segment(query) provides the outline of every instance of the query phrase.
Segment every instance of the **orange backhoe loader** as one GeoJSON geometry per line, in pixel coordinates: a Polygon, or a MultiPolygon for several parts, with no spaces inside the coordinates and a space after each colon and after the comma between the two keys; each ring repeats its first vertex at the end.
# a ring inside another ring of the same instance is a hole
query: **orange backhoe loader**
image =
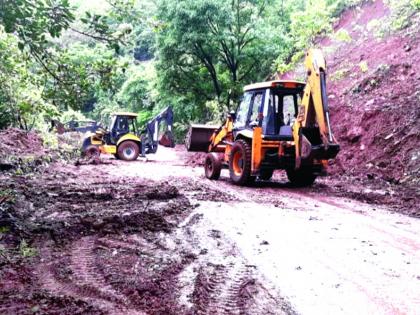
{"type": "Polygon", "coordinates": [[[335,158],[339,151],[339,146],[331,131],[326,86],[326,61],[319,49],[311,49],[306,53],[305,64],[307,72],[307,82],[278,80],[253,84],[245,86],[243,98],[236,112],[229,114],[224,125],[218,128],[213,126],[197,125],[191,125],[186,138],[186,146],[189,151],[208,151],[205,161],[205,176],[210,179],[219,179],[222,168],[228,168],[232,182],[239,185],[244,185],[253,181],[257,178],[264,180],[270,180],[275,169],[284,169],[291,183],[296,186],[310,186],[319,175],[325,175],[329,159],[335,158]]]}

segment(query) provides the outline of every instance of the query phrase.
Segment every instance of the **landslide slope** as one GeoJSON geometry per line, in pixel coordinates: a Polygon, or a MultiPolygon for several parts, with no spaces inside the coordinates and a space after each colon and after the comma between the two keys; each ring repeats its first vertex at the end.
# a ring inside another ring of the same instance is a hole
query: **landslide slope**
{"type": "MultiPolygon", "coordinates": [[[[420,167],[420,44],[420,14],[413,9],[405,19],[401,19],[403,10],[380,0],[364,2],[361,6],[351,8],[344,12],[334,26],[334,33],[318,40],[317,46],[323,50],[326,56],[328,67],[328,93],[333,131],[341,146],[341,152],[331,169],[331,173],[364,187],[360,192],[376,192],[381,202],[393,204],[403,208],[410,214],[415,214],[415,209],[419,199],[420,167]]],[[[302,77],[304,69],[300,68],[282,77],[302,77]]]]}

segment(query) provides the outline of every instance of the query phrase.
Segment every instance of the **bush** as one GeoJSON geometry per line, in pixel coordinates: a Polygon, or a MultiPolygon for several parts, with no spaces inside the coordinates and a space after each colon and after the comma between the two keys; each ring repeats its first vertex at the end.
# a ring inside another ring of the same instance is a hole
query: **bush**
{"type": "Polygon", "coordinates": [[[420,0],[411,0],[411,3],[412,7],[413,7],[418,10],[420,10],[420,0]]]}
{"type": "Polygon", "coordinates": [[[413,8],[418,9],[419,0],[385,0],[385,3],[389,6],[391,13],[389,17],[387,23],[382,24],[382,28],[387,32],[397,31],[405,28],[410,25],[410,18],[413,14],[413,8]]]}
{"type": "Polygon", "coordinates": [[[347,30],[343,29],[340,29],[334,34],[334,38],[338,40],[338,41],[345,42],[350,42],[352,41],[352,37],[350,35],[347,30]]]}
{"type": "Polygon", "coordinates": [[[79,111],[74,111],[76,110],[69,109],[61,114],[61,122],[65,123],[70,121],[73,120],[87,120],[87,119],[84,114],[79,111]]]}

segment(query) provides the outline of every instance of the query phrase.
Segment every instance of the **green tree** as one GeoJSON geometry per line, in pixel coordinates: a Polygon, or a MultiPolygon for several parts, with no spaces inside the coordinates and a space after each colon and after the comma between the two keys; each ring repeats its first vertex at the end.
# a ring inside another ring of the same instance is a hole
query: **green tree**
{"type": "Polygon", "coordinates": [[[54,55],[55,62],[50,64],[50,69],[55,73],[53,77],[48,77],[44,96],[62,110],[66,110],[70,108],[77,110],[88,111],[92,110],[96,99],[100,93],[107,93],[111,96],[115,95],[123,83],[125,75],[126,62],[117,58],[112,50],[108,49],[104,44],[97,44],[92,48],[86,45],[76,43],[65,50],[54,55]]]}
{"type": "Polygon", "coordinates": [[[271,30],[271,25],[265,25],[264,20],[267,16],[267,5],[271,2],[258,0],[236,0],[228,2],[220,0],[184,0],[178,1],[160,0],[158,7],[158,18],[160,22],[158,30],[158,39],[159,59],[157,67],[161,83],[161,88],[169,91],[174,94],[187,95],[192,92],[192,101],[198,104],[215,99],[219,102],[221,110],[225,107],[229,108],[238,101],[240,92],[244,83],[261,79],[269,74],[273,60],[277,54],[278,44],[272,41],[271,30]]]}
{"type": "Polygon", "coordinates": [[[50,38],[58,38],[63,30],[67,29],[74,18],[68,0],[56,0],[58,1],[46,0],[39,1],[37,0],[6,0],[0,2],[0,24],[2,24],[6,33],[12,33],[17,35],[19,39],[18,46],[21,50],[27,50],[37,61],[47,71],[54,75],[50,70],[46,61],[47,49],[50,42],[50,38]]]}
{"type": "Polygon", "coordinates": [[[44,118],[51,117],[58,115],[56,108],[47,101],[42,98],[43,86],[44,81],[39,77],[34,77],[30,71],[33,65],[18,48],[18,39],[13,35],[5,33],[3,28],[0,24],[0,122],[0,128],[5,128],[11,126],[17,126],[23,129],[31,129],[34,125],[43,123],[44,118]]]}

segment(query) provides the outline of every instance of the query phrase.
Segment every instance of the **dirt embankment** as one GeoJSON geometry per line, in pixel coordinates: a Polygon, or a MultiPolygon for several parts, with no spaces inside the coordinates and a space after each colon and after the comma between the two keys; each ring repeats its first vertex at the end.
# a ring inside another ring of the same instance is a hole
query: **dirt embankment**
{"type": "Polygon", "coordinates": [[[22,174],[30,172],[39,171],[44,168],[50,163],[56,161],[69,161],[74,159],[80,155],[80,151],[81,133],[69,133],[62,135],[44,135],[49,139],[43,139],[40,134],[33,131],[26,131],[14,128],[4,130],[0,130],[0,172],[9,172],[18,174],[22,174]],[[46,141],[49,145],[43,145],[46,141]]]}
{"type": "Polygon", "coordinates": [[[42,140],[36,132],[27,132],[17,129],[10,129],[6,130],[0,131],[0,171],[7,171],[19,168],[20,167],[28,167],[34,169],[42,165],[45,161],[45,156],[48,152],[48,150],[44,148],[42,140]]]}

